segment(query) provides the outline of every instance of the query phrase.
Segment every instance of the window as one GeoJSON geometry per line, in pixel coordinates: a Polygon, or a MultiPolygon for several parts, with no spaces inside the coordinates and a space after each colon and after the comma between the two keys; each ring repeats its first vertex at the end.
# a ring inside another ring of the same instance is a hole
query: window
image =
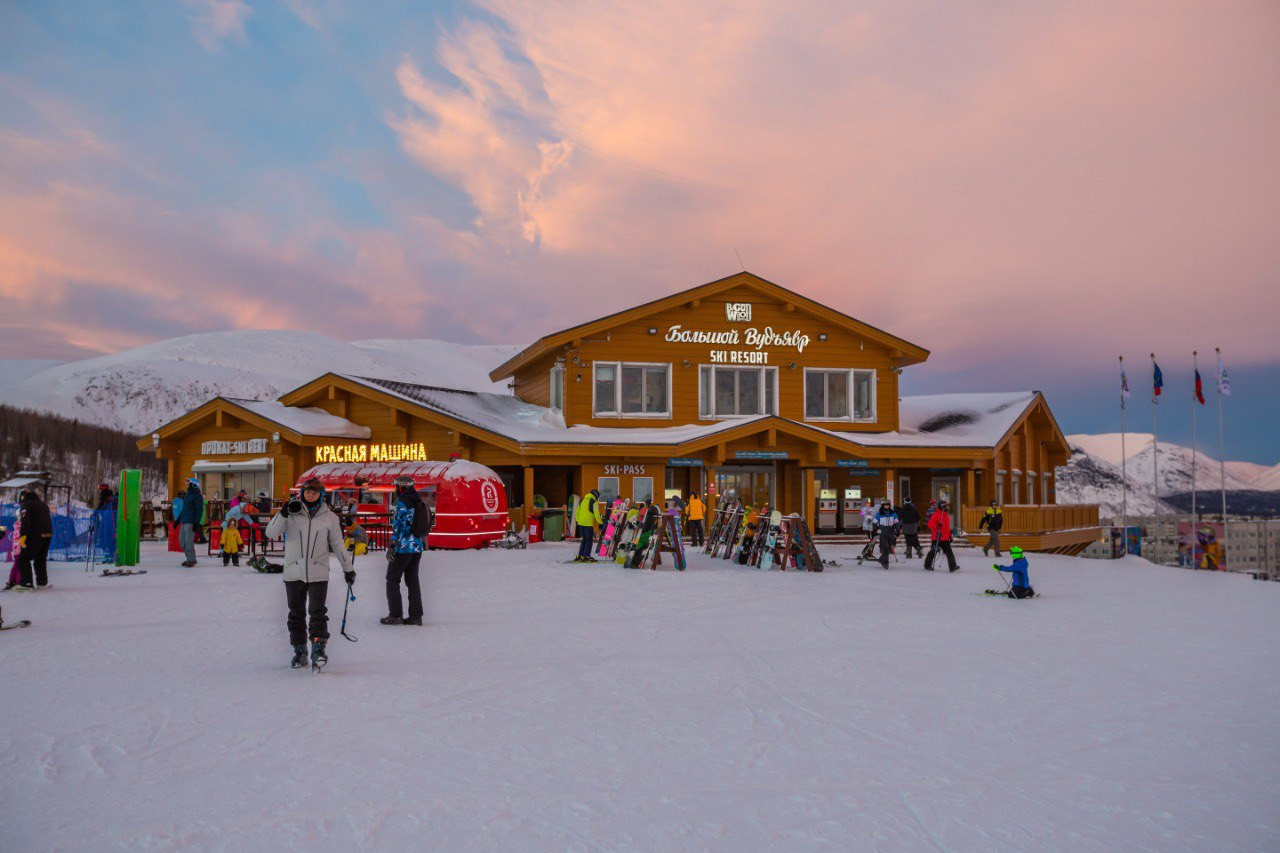
{"type": "Polygon", "coordinates": [[[670,365],[610,363],[597,362],[594,366],[594,398],[593,413],[598,416],[670,417],[670,365]]]}
{"type": "Polygon", "coordinates": [[[726,367],[702,365],[699,374],[699,418],[706,419],[754,416],[776,414],[776,397],[777,367],[726,367]]]}
{"type": "Polygon", "coordinates": [[[564,365],[556,365],[550,372],[550,408],[558,410],[563,409],[563,395],[564,365]]]}
{"type": "Polygon", "coordinates": [[[875,371],[864,370],[805,369],[805,420],[830,420],[875,421],[875,371]]]}
{"type": "Polygon", "coordinates": [[[618,498],[620,491],[618,477],[600,477],[598,480],[599,503],[603,506],[611,503],[618,498]]]}
{"type": "Polygon", "coordinates": [[[642,501],[649,502],[653,500],[653,477],[633,477],[633,503],[642,501]]]}

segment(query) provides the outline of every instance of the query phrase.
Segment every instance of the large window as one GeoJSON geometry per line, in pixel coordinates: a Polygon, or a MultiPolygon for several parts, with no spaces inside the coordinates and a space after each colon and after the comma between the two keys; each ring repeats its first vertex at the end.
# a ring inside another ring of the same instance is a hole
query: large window
{"type": "Polygon", "coordinates": [[[822,369],[805,369],[805,420],[875,421],[875,370],[822,369]]]}
{"type": "Polygon", "coordinates": [[[703,419],[727,418],[776,414],[776,391],[777,371],[776,367],[727,367],[704,365],[700,367],[699,398],[699,416],[703,419]]]}
{"type": "Polygon", "coordinates": [[[593,411],[596,416],[670,417],[670,364],[638,364],[595,362],[594,367],[594,400],[593,411]]]}

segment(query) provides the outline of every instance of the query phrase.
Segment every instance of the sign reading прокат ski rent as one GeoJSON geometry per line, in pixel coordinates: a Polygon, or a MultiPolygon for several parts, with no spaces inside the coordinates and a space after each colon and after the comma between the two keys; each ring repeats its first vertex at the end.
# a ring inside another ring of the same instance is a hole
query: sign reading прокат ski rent
{"type": "Polygon", "coordinates": [[[267,439],[263,438],[234,441],[221,441],[217,440],[201,442],[201,453],[207,455],[237,455],[263,453],[267,451],[267,439]]]}

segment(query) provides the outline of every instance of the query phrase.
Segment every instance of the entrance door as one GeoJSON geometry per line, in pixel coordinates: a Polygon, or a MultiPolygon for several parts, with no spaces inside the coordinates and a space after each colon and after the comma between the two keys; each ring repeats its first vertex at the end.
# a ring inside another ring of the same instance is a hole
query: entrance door
{"type": "Polygon", "coordinates": [[[951,508],[951,515],[953,530],[959,531],[959,505],[958,501],[959,489],[959,477],[932,477],[931,494],[932,498],[940,503],[944,500],[948,502],[951,508]]]}
{"type": "Polygon", "coordinates": [[[765,503],[775,507],[775,469],[771,466],[729,466],[716,469],[715,476],[717,499],[721,501],[733,494],[752,507],[758,507],[765,503]]]}

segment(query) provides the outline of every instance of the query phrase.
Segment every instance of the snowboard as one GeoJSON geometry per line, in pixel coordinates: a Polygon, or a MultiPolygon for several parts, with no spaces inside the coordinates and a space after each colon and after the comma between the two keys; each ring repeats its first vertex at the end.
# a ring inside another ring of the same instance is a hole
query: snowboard
{"type": "Polygon", "coordinates": [[[770,515],[762,549],[754,565],[763,570],[770,570],[773,565],[783,517],[780,511],[776,510],[770,515]]]}
{"type": "Polygon", "coordinates": [[[685,571],[687,563],[680,531],[680,512],[677,508],[666,513],[669,519],[668,526],[670,542],[674,562],[678,571],[685,571]]]}
{"type": "Polygon", "coordinates": [[[619,565],[626,565],[628,559],[635,546],[635,539],[640,523],[641,507],[633,507],[627,511],[622,532],[619,537],[618,545],[615,551],[615,562],[619,565]]]}
{"type": "Polygon", "coordinates": [[[641,568],[649,553],[650,546],[656,545],[657,537],[654,535],[660,513],[656,504],[651,504],[646,511],[637,539],[635,549],[628,563],[629,567],[634,569],[641,568]]]}
{"type": "Polygon", "coordinates": [[[566,527],[566,536],[573,538],[577,538],[577,524],[576,520],[577,512],[581,498],[575,494],[570,496],[569,512],[566,527]]]}
{"type": "Polygon", "coordinates": [[[629,500],[618,498],[612,504],[604,524],[604,531],[602,535],[600,544],[597,550],[597,556],[604,558],[610,556],[613,540],[616,533],[625,517],[626,508],[629,504],[629,500]]]}

